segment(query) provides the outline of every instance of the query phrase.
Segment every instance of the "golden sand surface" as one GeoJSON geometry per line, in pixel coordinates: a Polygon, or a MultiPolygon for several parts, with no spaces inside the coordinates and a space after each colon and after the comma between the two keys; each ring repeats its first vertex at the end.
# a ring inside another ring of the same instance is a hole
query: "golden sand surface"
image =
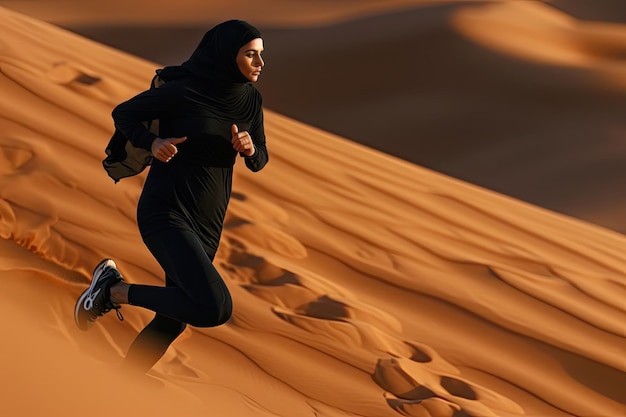
{"type": "MultiPolygon", "coordinates": [[[[134,336],[151,318],[151,312],[124,305],[124,323],[108,314],[88,332],[80,332],[73,323],[73,303],[89,283],[92,267],[103,257],[113,257],[129,283],[162,284],[161,270],[142,244],[135,222],[135,207],[145,175],[112,182],[100,165],[112,127],[110,112],[116,104],[144,89],[158,64],[106,47],[33,18],[0,7],[0,308],[2,389],[0,395],[4,416],[184,416],[473,417],[619,417],[625,415],[626,236],[513,199],[398,159],[269,110],[265,115],[271,162],[261,173],[249,173],[239,161],[235,167],[234,191],[216,264],[233,295],[235,312],[228,324],[214,329],[188,328],[144,380],[122,379],[117,368],[134,336]]],[[[487,40],[470,13],[458,16],[458,23],[468,34],[532,58],[547,59],[514,39],[487,40]]],[[[551,59],[579,61],[580,55],[554,46],[563,53],[550,54],[551,59]]],[[[607,74],[623,82],[619,71],[607,67],[607,74]]]]}

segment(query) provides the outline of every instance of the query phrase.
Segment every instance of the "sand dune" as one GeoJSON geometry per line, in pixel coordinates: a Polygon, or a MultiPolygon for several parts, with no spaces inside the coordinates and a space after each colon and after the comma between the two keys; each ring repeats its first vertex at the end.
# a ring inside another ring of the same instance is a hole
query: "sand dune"
{"type": "Polygon", "coordinates": [[[626,150],[623,145],[626,72],[623,61],[626,29],[626,3],[621,0],[476,1],[418,0],[317,2],[291,1],[238,2],[190,1],[156,7],[144,0],[132,0],[133,8],[117,0],[98,5],[75,0],[53,1],[24,1],[0,0],[5,5],[160,64],[177,64],[186,59],[208,27],[221,20],[234,17],[251,20],[262,29],[266,40],[266,71],[259,85],[267,108],[408,161],[548,209],[626,233],[626,197],[622,191],[626,170],[626,150]]]}
{"type": "Polygon", "coordinates": [[[395,13],[382,14],[326,27],[267,33],[268,69],[261,85],[271,109],[414,163],[511,196],[624,233],[626,202],[621,191],[626,173],[626,151],[621,140],[626,130],[622,110],[626,106],[625,25],[580,20],[538,1],[503,1],[499,2],[448,2],[395,13]]]}
{"type": "Polygon", "coordinates": [[[0,9],[3,32],[0,47],[0,321],[4,333],[0,361],[4,384],[1,396],[4,413],[12,416],[45,415],[221,416],[438,417],[486,416],[617,417],[625,415],[624,312],[626,239],[623,235],[492,192],[387,155],[271,111],[265,114],[272,162],[261,173],[251,174],[237,165],[232,202],[216,264],[232,292],[235,304],[234,318],[218,329],[188,329],[144,381],[122,379],[115,369],[137,331],[151,318],[149,312],[126,306],[124,323],[108,315],[87,334],[75,329],[72,314],[74,300],[87,285],[91,269],[104,256],[114,257],[129,282],[161,283],[160,270],[139,239],[133,211],[144,177],[133,177],[114,185],[99,164],[111,130],[111,107],[147,86],[156,65],[8,10],[0,9]]]}
{"type": "MultiPolygon", "coordinates": [[[[217,22],[231,18],[250,19],[266,25],[294,26],[328,24],[361,16],[373,15],[390,10],[395,10],[421,4],[445,3],[449,0],[387,0],[383,2],[375,0],[344,0],[338,3],[333,2],[331,7],[325,2],[266,0],[262,2],[249,0],[240,0],[228,2],[210,1],[186,1],[174,3],[155,3],[148,0],[132,0],[132,7],[128,7],[129,2],[125,0],[110,0],[105,3],[86,3],[79,0],[43,0],[1,0],[0,5],[38,19],[60,25],[104,25],[108,24],[119,25],[138,23],[152,25],[164,24],[182,26],[198,24],[204,25],[208,22],[217,22]]],[[[470,2],[475,0],[460,0],[470,2]]]]}

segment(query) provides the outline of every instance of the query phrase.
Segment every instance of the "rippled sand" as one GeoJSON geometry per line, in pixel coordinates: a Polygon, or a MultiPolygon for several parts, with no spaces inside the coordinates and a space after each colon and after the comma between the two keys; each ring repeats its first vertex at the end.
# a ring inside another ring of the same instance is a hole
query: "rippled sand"
{"type": "MultiPolygon", "coordinates": [[[[0,365],[3,374],[2,407],[9,416],[129,415],[138,416],[372,416],[458,417],[565,416],[624,417],[626,238],[620,234],[511,199],[372,150],[271,111],[265,117],[272,162],[256,175],[237,165],[234,194],[216,264],[233,293],[236,314],[227,325],[214,329],[188,329],[147,377],[138,381],[121,378],[116,368],[135,335],[152,316],[147,311],[125,305],[123,323],[109,314],[88,333],[77,331],[72,319],[75,298],[87,287],[92,267],[103,257],[113,257],[129,282],[161,284],[161,271],[140,241],[135,222],[135,206],[143,180],[142,175],[113,184],[100,165],[111,128],[111,107],[146,87],[156,65],[1,8],[0,92],[0,321],[3,331],[0,365]]],[[[473,36],[482,37],[470,13],[459,21],[473,36]]]]}

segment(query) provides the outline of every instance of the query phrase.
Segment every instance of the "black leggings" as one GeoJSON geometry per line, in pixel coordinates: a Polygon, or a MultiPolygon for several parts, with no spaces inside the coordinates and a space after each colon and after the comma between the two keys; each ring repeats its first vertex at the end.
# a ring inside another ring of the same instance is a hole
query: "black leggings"
{"type": "Polygon", "coordinates": [[[232,299],[224,282],[212,263],[213,256],[207,253],[197,236],[192,232],[179,229],[171,229],[144,237],[144,242],[166,273],[165,287],[150,286],[134,284],[130,287],[128,297],[130,304],[143,307],[156,312],[156,316],[140,333],[132,344],[123,364],[142,372],[149,370],[162,356],[170,345],[182,332],[188,324],[199,327],[214,327],[225,323],[232,315],[232,299]]]}

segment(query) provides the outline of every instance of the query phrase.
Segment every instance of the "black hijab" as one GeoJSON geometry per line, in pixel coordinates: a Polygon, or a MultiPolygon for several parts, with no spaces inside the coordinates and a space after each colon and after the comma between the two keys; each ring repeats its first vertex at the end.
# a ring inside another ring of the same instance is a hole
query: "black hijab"
{"type": "MultiPolygon", "coordinates": [[[[185,80],[190,95],[203,95],[203,102],[210,106],[216,116],[226,120],[250,120],[261,112],[261,96],[241,72],[237,66],[236,59],[239,49],[252,40],[261,37],[261,32],[246,22],[238,20],[230,20],[217,25],[206,33],[189,59],[179,66],[171,66],[157,70],[151,88],[159,87],[155,81],[158,77],[164,83],[176,80],[185,80]]],[[[107,158],[102,162],[105,169],[116,182],[122,178],[138,174],[152,162],[152,155],[148,150],[136,148],[116,129],[106,149],[107,158]]]]}
{"type": "Polygon", "coordinates": [[[158,77],[165,82],[181,79],[189,79],[199,88],[193,91],[204,96],[204,101],[210,104],[215,114],[222,118],[248,119],[260,108],[260,95],[238,68],[236,57],[241,47],[256,38],[261,38],[260,31],[245,21],[237,20],[230,20],[219,24],[207,32],[189,59],[179,66],[172,66],[157,70],[158,77]]]}
{"type": "Polygon", "coordinates": [[[237,20],[229,20],[218,25],[207,32],[189,59],[180,66],[167,67],[159,71],[160,78],[165,81],[186,77],[190,77],[210,82],[225,87],[240,84],[245,84],[249,82],[239,69],[236,62],[236,58],[240,48],[254,39],[262,37],[260,31],[245,21],[237,20]]]}
{"type": "Polygon", "coordinates": [[[240,72],[236,63],[236,58],[240,48],[254,39],[261,38],[261,32],[246,22],[238,20],[231,20],[218,25],[206,33],[191,57],[182,66],[188,69],[194,76],[224,83],[248,83],[246,77],[240,72]]]}

